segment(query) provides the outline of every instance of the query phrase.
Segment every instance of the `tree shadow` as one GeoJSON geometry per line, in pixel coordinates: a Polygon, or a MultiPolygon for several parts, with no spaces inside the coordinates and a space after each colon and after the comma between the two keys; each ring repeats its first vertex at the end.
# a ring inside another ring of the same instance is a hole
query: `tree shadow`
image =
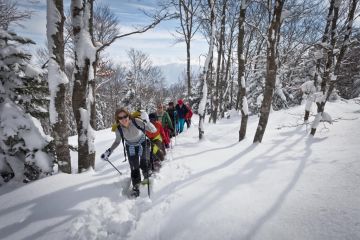
{"type": "MultiPolygon", "coordinates": [[[[4,238],[8,237],[22,229],[24,229],[34,222],[43,221],[54,218],[65,217],[65,220],[61,221],[70,221],[86,210],[78,210],[74,209],[75,206],[89,200],[104,197],[116,201],[120,203],[127,198],[122,199],[118,197],[120,192],[114,188],[114,183],[102,184],[96,186],[86,187],[87,185],[113,177],[112,175],[111,177],[99,178],[93,180],[85,183],[81,183],[38,197],[26,202],[18,204],[6,209],[0,211],[0,216],[3,216],[7,214],[11,214],[22,208],[28,207],[28,211],[31,211],[30,215],[26,217],[24,221],[13,223],[5,227],[0,227],[1,237],[4,238]],[[59,199],[59,202],[54,202],[54,199],[59,199]]],[[[46,235],[46,233],[59,224],[54,222],[54,226],[48,226],[44,229],[40,229],[32,235],[35,239],[41,235],[46,235]]],[[[126,178],[123,178],[119,181],[125,181],[126,178]]]]}
{"type": "MultiPolygon", "coordinates": [[[[206,209],[231,191],[233,187],[242,184],[247,184],[256,181],[260,176],[263,171],[268,169],[275,165],[279,161],[275,159],[280,154],[288,151],[293,146],[297,144],[305,137],[302,135],[279,151],[276,151],[272,148],[264,154],[261,153],[251,158],[246,165],[241,168],[236,174],[226,177],[216,186],[198,197],[193,199],[183,207],[178,209],[175,214],[179,214],[186,219],[195,219],[197,215],[206,209]],[[272,154],[268,154],[271,152],[275,152],[272,154]]],[[[310,138],[306,140],[306,147],[303,156],[297,157],[288,157],[294,161],[299,160],[299,164],[294,173],[293,177],[276,199],[269,209],[256,221],[248,232],[241,238],[246,239],[251,239],[267,221],[275,215],[285,200],[287,196],[296,185],[300,178],[306,165],[306,161],[312,152],[311,148],[311,144],[319,141],[314,141],[310,138]]],[[[215,171],[221,170],[228,166],[241,157],[256,149],[257,144],[252,144],[243,151],[227,160],[226,162],[217,166],[203,171],[193,175],[187,179],[172,183],[160,192],[159,193],[154,204],[162,203],[166,194],[172,191],[177,191],[198,180],[205,175],[210,174],[215,171]]],[[[180,234],[181,229],[186,229],[191,227],[191,222],[182,224],[186,225],[169,231],[173,234],[180,234]]]]}

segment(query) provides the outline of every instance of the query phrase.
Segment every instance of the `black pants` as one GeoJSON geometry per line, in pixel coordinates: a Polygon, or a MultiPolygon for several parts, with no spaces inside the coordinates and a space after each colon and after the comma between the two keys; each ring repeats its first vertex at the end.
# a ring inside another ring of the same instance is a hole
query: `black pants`
{"type": "Polygon", "coordinates": [[[142,171],[145,179],[146,176],[145,176],[148,172],[148,168],[151,168],[148,165],[149,156],[150,152],[150,148],[148,144],[148,146],[146,146],[146,142],[145,140],[142,144],[143,151],[141,156],[139,156],[139,147],[135,147],[135,154],[134,156],[130,156],[129,147],[130,146],[126,145],[126,149],[129,161],[131,172],[132,185],[135,186],[135,185],[141,183],[141,179],[140,168],[142,171]]]}

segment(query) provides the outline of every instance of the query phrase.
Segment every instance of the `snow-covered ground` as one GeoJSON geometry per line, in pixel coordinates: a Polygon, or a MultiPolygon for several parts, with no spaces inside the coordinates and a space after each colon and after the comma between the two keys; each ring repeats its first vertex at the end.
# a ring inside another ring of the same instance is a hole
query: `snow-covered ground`
{"type": "MultiPolygon", "coordinates": [[[[360,106],[358,101],[328,103],[326,109],[336,121],[325,129],[322,124],[315,137],[310,137],[305,125],[301,125],[304,106],[272,113],[262,144],[252,144],[257,118],[252,116],[249,121],[247,140],[238,143],[239,116],[219,121],[216,125],[206,125],[204,140],[199,142],[196,125],[177,137],[160,172],[155,175],[151,198],[147,197],[145,189],[137,200],[130,200],[123,196],[123,189],[129,177],[128,163],[123,163],[123,151],[121,145],[110,158],[123,173],[122,177],[108,164],[97,159],[96,170],[74,175],[59,174],[13,189],[14,183],[10,183],[0,188],[0,239],[24,239],[157,239],[169,240],[176,239],[196,240],[229,239],[360,239],[360,106]]],[[[110,146],[114,138],[113,133],[108,129],[96,133],[96,143],[97,153],[101,153],[110,146]]]]}

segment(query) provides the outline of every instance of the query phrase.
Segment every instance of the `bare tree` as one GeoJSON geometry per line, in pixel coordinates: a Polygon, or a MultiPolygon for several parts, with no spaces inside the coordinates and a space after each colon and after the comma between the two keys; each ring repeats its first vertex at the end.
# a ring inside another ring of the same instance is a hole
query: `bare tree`
{"type": "Polygon", "coordinates": [[[181,35],[181,38],[178,38],[178,41],[185,41],[186,46],[187,66],[186,70],[187,76],[187,93],[189,100],[191,96],[191,67],[190,63],[191,59],[191,42],[193,38],[199,27],[199,25],[195,26],[195,17],[199,8],[201,1],[189,0],[179,0],[178,3],[173,2],[173,5],[178,9],[179,13],[180,25],[180,29],[177,29],[176,32],[181,35]]]}
{"type": "Polygon", "coordinates": [[[30,19],[32,12],[28,10],[20,10],[18,7],[18,2],[14,0],[0,0],[0,27],[4,29],[4,30],[8,30],[9,25],[12,23],[22,26],[19,22],[23,21],[27,19],[30,19]]]}
{"type": "Polygon", "coordinates": [[[47,27],[48,51],[50,58],[48,64],[48,78],[50,94],[50,121],[52,125],[57,159],[60,171],[67,173],[71,173],[71,161],[68,142],[67,120],[65,108],[66,108],[65,103],[66,85],[68,80],[64,72],[65,65],[64,64],[64,41],[63,32],[65,17],[64,18],[63,0],[47,0],[47,27]]]}
{"type": "Polygon", "coordinates": [[[277,67],[276,58],[277,46],[279,35],[282,11],[285,0],[276,0],[275,2],[273,11],[272,11],[270,24],[268,29],[267,38],[268,42],[267,49],[267,69],[265,87],[264,96],[261,107],[260,112],[260,117],[258,125],[253,142],[261,142],[266,128],[271,107],[273,94],[275,86],[276,79],[277,67]]]}
{"type": "Polygon", "coordinates": [[[321,120],[328,120],[326,115],[324,113],[325,105],[329,98],[332,92],[335,87],[336,81],[336,75],[338,74],[341,64],[346,52],[349,45],[349,40],[352,32],[352,28],[355,15],[355,11],[357,6],[358,0],[350,0],[349,3],[349,14],[348,12],[346,31],[343,41],[343,45],[341,46],[339,54],[336,59],[336,61],[334,64],[334,51],[337,39],[336,33],[339,10],[341,4],[341,0],[338,0],[334,2],[333,10],[334,12],[331,19],[331,24],[330,41],[329,46],[327,50],[327,60],[321,85],[322,96],[317,103],[318,108],[318,112],[314,120],[312,125],[310,134],[315,136],[316,130],[318,125],[321,120]]]}
{"type": "Polygon", "coordinates": [[[246,95],[245,69],[244,43],[245,25],[246,9],[249,3],[250,2],[246,0],[242,0],[241,3],[239,19],[238,48],[238,89],[239,87],[238,94],[238,99],[240,99],[240,104],[241,116],[242,116],[239,133],[239,141],[243,140],[246,135],[247,124],[248,118],[248,107],[246,95]]]}
{"type": "Polygon", "coordinates": [[[222,4],[221,19],[221,24],[220,31],[218,39],[219,44],[218,49],[217,59],[216,74],[215,92],[213,109],[212,112],[212,119],[213,123],[216,123],[217,119],[219,105],[219,101],[221,89],[221,83],[223,76],[223,67],[221,67],[221,63],[223,51],[223,47],[225,38],[225,28],[226,16],[227,0],[223,0],[222,4]]]}
{"type": "Polygon", "coordinates": [[[211,65],[211,60],[213,56],[213,52],[215,36],[215,24],[216,20],[215,9],[215,4],[214,0],[208,0],[208,3],[210,11],[210,24],[211,28],[210,33],[210,38],[209,49],[205,62],[203,72],[203,85],[201,93],[202,97],[199,106],[198,110],[199,116],[199,139],[203,139],[202,138],[204,134],[204,123],[206,111],[207,95],[207,77],[209,73],[208,72],[211,65]]]}

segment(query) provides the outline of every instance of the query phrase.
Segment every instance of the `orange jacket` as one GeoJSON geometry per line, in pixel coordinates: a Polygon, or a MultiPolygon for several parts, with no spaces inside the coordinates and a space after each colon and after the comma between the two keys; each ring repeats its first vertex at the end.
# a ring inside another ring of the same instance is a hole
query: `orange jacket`
{"type": "Polygon", "coordinates": [[[152,124],[156,127],[157,131],[154,133],[147,131],[146,132],[147,137],[150,139],[152,139],[156,137],[160,134],[162,133],[160,132],[164,132],[162,125],[160,121],[155,121],[153,122],[152,120],[152,124]]]}

